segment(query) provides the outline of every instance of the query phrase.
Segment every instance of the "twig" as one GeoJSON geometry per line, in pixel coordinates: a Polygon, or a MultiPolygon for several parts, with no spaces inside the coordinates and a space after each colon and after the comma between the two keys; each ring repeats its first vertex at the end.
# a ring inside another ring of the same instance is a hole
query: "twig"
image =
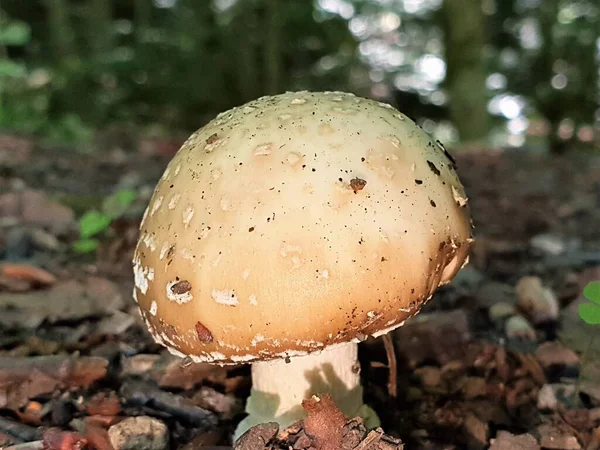
{"type": "Polygon", "coordinates": [[[217,424],[217,416],[212,412],[202,408],[196,405],[188,399],[182,396],[161,390],[155,383],[147,381],[135,380],[129,380],[124,382],[120,389],[120,396],[130,405],[140,407],[147,407],[164,412],[200,427],[204,427],[208,428],[217,424]]]}
{"type": "Polygon", "coordinates": [[[24,443],[13,445],[8,447],[4,447],[4,450],[39,450],[43,449],[43,441],[39,440],[40,441],[35,441],[24,443]]]}
{"type": "Polygon", "coordinates": [[[11,437],[13,441],[27,442],[35,440],[40,439],[41,435],[41,429],[36,428],[26,425],[1,417],[0,418],[0,432],[5,434],[11,437]]]}
{"type": "Polygon", "coordinates": [[[380,440],[384,432],[379,428],[378,429],[370,431],[363,441],[361,441],[358,446],[355,447],[354,450],[366,450],[373,444],[380,440]]]}
{"type": "Polygon", "coordinates": [[[389,334],[385,334],[383,337],[383,341],[388,361],[389,378],[388,379],[388,389],[389,395],[393,398],[397,398],[397,361],[394,346],[391,338],[389,334]]]}

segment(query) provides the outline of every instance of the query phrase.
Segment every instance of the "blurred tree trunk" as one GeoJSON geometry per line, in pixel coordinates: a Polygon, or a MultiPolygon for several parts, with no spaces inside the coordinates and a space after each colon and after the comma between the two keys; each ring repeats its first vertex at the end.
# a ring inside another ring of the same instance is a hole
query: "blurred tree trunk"
{"type": "Polygon", "coordinates": [[[559,0],[547,0],[540,4],[538,15],[542,44],[533,65],[534,72],[540,80],[537,95],[533,98],[537,97],[536,105],[540,114],[542,114],[549,124],[549,129],[548,142],[549,148],[552,153],[563,153],[566,149],[566,143],[560,140],[558,134],[558,128],[563,115],[563,106],[560,98],[560,93],[553,89],[551,85],[551,81],[553,74],[553,66],[556,59],[556,50],[554,44],[554,35],[553,31],[556,23],[559,7],[559,0]]]}
{"type": "Polygon", "coordinates": [[[265,14],[265,26],[266,30],[265,37],[265,41],[263,45],[266,81],[266,94],[275,94],[279,92],[281,84],[282,64],[282,58],[280,45],[281,33],[281,7],[280,0],[264,0],[265,14]]]}
{"type": "Polygon", "coordinates": [[[86,19],[89,24],[88,42],[96,55],[104,54],[113,48],[112,11],[112,4],[111,0],[88,0],[86,19]]]}
{"type": "Polygon", "coordinates": [[[149,0],[134,0],[134,29],[136,40],[139,43],[143,42],[145,33],[149,28],[151,19],[152,5],[149,0]]]}
{"type": "Polygon", "coordinates": [[[449,96],[449,109],[452,120],[459,133],[462,142],[482,140],[486,138],[488,131],[489,118],[487,110],[487,100],[485,83],[486,79],[486,70],[483,55],[485,18],[482,12],[480,0],[445,0],[442,7],[441,15],[445,37],[445,57],[447,66],[446,85],[449,96]]]}
{"type": "Polygon", "coordinates": [[[51,51],[55,59],[59,61],[63,58],[74,54],[74,36],[69,17],[69,9],[67,5],[67,0],[46,0],[45,4],[48,14],[48,28],[51,51]]]}

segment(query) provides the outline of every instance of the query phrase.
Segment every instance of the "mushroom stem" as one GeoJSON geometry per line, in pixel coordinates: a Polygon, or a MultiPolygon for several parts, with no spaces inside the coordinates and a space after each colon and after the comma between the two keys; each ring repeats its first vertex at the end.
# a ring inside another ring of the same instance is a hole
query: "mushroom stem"
{"type": "Polygon", "coordinates": [[[300,402],[317,394],[329,393],[339,409],[349,418],[358,416],[362,417],[368,429],[379,425],[379,420],[375,412],[363,402],[363,391],[360,381],[360,368],[357,358],[357,343],[344,343],[318,353],[314,353],[304,356],[291,357],[287,362],[280,360],[252,363],[252,378],[253,386],[246,405],[246,411],[249,415],[238,425],[233,440],[238,438],[251,427],[260,423],[277,422],[283,428],[306,416],[300,402]]]}

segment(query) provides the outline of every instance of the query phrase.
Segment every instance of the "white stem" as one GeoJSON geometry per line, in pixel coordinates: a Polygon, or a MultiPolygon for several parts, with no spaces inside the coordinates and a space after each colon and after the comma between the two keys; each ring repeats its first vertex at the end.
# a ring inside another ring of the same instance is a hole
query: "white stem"
{"type": "Polygon", "coordinates": [[[277,422],[284,428],[304,417],[305,413],[301,405],[302,401],[316,394],[330,394],[338,408],[349,418],[361,416],[365,419],[365,425],[370,428],[378,425],[378,420],[374,412],[363,403],[360,381],[360,368],[357,358],[357,343],[346,343],[320,352],[303,356],[291,357],[288,363],[283,360],[253,363],[252,368],[252,378],[253,386],[246,405],[246,411],[249,415],[239,424],[234,436],[235,440],[251,427],[260,423],[277,422]]]}

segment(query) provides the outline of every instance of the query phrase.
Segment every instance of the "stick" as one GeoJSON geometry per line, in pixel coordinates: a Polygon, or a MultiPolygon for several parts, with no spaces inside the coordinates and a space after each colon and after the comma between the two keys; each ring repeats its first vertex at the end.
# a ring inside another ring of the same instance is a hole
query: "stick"
{"type": "Polygon", "coordinates": [[[386,334],[382,337],[388,361],[389,376],[388,383],[388,389],[389,395],[393,398],[397,398],[397,363],[394,346],[391,338],[389,334],[386,334]]]}

